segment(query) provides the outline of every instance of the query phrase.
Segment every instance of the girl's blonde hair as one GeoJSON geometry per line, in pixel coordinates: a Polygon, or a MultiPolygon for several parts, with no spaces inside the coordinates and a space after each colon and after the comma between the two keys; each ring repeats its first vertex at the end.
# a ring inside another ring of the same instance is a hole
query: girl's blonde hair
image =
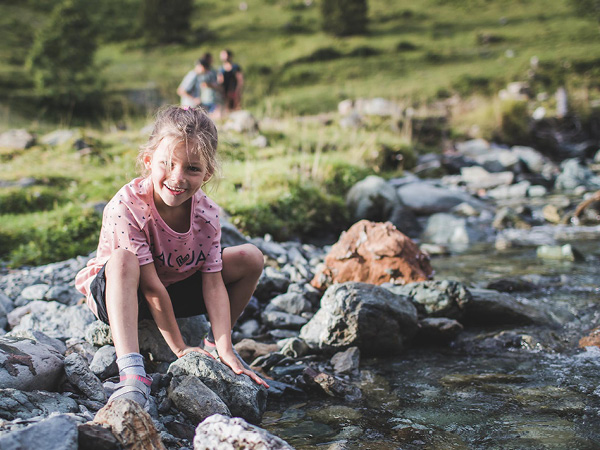
{"type": "Polygon", "coordinates": [[[146,144],[140,147],[137,160],[138,169],[143,176],[147,176],[149,172],[144,164],[144,158],[153,154],[164,139],[172,140],[174,146],[180,143],[184,144],[187,151],[190,155],[198,156],[211,176],[218,175],[221,166],[217,157],[218,135],[216,127],[213,122],[201,108],[168,106],[157,112],[153,130],[146,144]]]}

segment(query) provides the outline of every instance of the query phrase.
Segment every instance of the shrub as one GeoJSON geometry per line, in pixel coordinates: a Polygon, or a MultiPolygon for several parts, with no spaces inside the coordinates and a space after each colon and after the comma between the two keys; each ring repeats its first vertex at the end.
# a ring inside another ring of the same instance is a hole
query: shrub
{"type": "Polygon", "coordinates": [[[347,228],[349,221],[345,204],[342,198],[329,195],[314,186],[303,186],[295,183],[290,186],[288,191],[272,202],[263,201],[256,205],[245,204],[238,207],[229,207],[228,211],[232,217],[232,223],[248,234],[254,236],[259,236],[269,233],[277,240],[285,240],[296,237],[305,238],[313,238],[328,234],[337,234],[347,228]]]}
{"type": "Polygon", "coordinates": [[[143,31],[145,42],[149,45],[154,45],[186,42],[190,34],[191,27],[190,22],[194,7],[193,0],[143,0],[141,16],[142,20],[141,27],[143,31]]]}
{"type": "Polygon", "coordinates": [[[367,15],[367,0],[322,0],[321,4],[322,26],[324,31],[339,36],[344,36],[356,34],[362,34],[366,32],[368,20],[367,15]]]}
{"type": "Polygon", "coordinates": [[[47,100],[54,106],[73,109],[74,105],[85,103],[98,96],[101,89],[101,84],[96,69],[93,64],[94,56],[97,46],[97,34],[88,13],[88,4],[83,0],[63,0],[54,8],[46,25],[37,36],[27,59],[27,67],[33,79],[37,93],[41,97],[47,100]]]}
{"type": "MultiPolygon", "coordinates": [[[[83,209],[73,206],[65,211],[59,218],[49,221],[45,226],[22,231],[9,247],[3,247],[2,257],[8,257],[11,266],[16,267],[24,265],[40,265],[71,258],[80,255],[85,255],[91,252],[98,244],[98,237],[101,225],[101,218],[93,209],[83,209]]],[[[0,242],[2,237],[0,232],[0,242]]]]}
{"type": "Polygon", "coordinates": [[[494,136],[495,140],[511,145],[525,145],[529,143],[529,127],[530,119],[527,107],[527,102],[523,101],[503,101],[500,106],[500,125],[494,136]]]}
{"type": "Polygon", "coordinates": [[[414,51],[418,49],[418,46],[413,43],[409,41],[400,41],[396,46],[396,51],[401,52],[407,52],[414,51]]]}
{"type": "Polygon", "coordinates": [[[343,162],[337,162],[325,167],[323,176],[324,180],[323,184],[326,190],[329,194],[344,197],[350,188],[360,181],[368,176],[373,174],[373,170],[367,168],[359,167],[349,163],[343,162]]]}
{"type": "Polygon", "coordinates": [[[52,209],[60,199],[60,195],[47,188],[32,188],[28,189],[20,188],[14,188],[4,189],[0,191],[0,214],[19,214],[28,213],[34,211],[40,211],[52,209]]]}

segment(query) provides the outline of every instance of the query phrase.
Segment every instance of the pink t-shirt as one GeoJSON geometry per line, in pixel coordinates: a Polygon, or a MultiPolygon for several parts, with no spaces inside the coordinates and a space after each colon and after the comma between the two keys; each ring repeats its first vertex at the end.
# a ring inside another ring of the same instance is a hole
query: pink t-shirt
{"type": "Polygon", "coordinates": [[[199,270],[203,272],[218,272],[222,270],[221,249],[220,243],[221,233],[218,207],[201,189],[193,196],[190,221],[190,230],[184,233],[175,232],[164,221],[156,210],[153,197],[153,186],[150,178],[136,178],[118,191],[105,208],[96,257],[91,259],[85,268],[78,273],[75,280],[76,288],[86,296],[88,305],[97,316],[97,310],[95,302],[90,292],[90,284],[109,258],[113,249],[122,248],[130,251],[138,257],[140,266],[154,262],[159,279],[166,286],[187,278],[199,270]]]}

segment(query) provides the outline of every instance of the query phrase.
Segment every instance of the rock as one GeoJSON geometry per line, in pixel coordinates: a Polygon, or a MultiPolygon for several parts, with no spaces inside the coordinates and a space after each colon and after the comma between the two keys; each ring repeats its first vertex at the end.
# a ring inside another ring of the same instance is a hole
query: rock
{"type": "Polygon", "coordinates": [[[596,327],[586,336],[582,337],[579,341],[579,347],[582,348],[593,346],[600,347],[600,327],[596,327]]]}
{"type": "Polygon", "coordinates": [[[228,407],[232,415],[241,417],[253,423],[259,423],[266,408],[267,393],[265,388],[259,385],[245,375],[237,375],[228,367],[218,361],[199,353],[192,352],[177,360],[170,365],[168,372],[175,376],[183,376],[190,375],[198,377],[205,385],[219,396],[228,407]]]}
{"type": "Polygon", "coordinates": [[[554,186],[555,190],[571,191],[579,186],[583,186],[589,190],[600,189],[600,178],[593,173],[579,158],[574,158],[563,161],[561,165],[561,172],[557,177],[554,186]]]}
{"type": "Polygon", "coordinates": [[[28,426],[22,429],[0,436],[0,448],[8,450],[33,449],[56,450],[76,450],[79,448],[77,423],[73,418],[63,414],[59,414],[28,426]]]}
{"type": "Polygon", "coordinates": [[[66,353],[67,348],[65,344],[61,340],[50,337],[43,333],[39,331],[31,330],[22,330],[20,331],[12,331],[7,333],[6,337],[11,337],[24,338],[44,344],[52,347],[57,350],[63,357],[66,353]]]}
{"type": "Polygon", "coordinates": [[[362,115],[355,111],[354,111],[343,117],[339,121],[339,126],[343,129],[358,129],[364,126],[364,123],[362,115]]]}
{"type": "Polygon", "coordinates": [[[268,139],[263,135],[259,135],[251,141],[251,145],[258,148],[264,148],[268,147],[268,139]]]}
{"type": "Polygon", "coordinates": [[[508,171],[519,171],[519,157],[510,150],[496,148],[492,148],[486,153],[479,155],[474,155],[473,159],[485,169],[489,172],[494,173],[508,171]]]}
{"type": "Polygon", "coordinates": [[[310,312],[312,309],[312,303],[304,297],[301,293],[293,292],[289,292],[284,294],[279,295],[272,299],[270,303],[266,306],[265,311],[269,312],[272,311],[278,311],[285,312],[290,314],[299,315],[304,312],[310,312]]]}
{"type": "Polygon", "coordinates": [[[355,110],[362,114],[368,115],[385,116],[398,116],[402,114],[402,108],[397,104],[389,100],[382,98],[375,98],[369,99],[359,98],[354,103],[355,110]]]}
{"type": "Polygon", "coordinates": [[[278,351],[279,349],[278,345],[274,344],[270,344],[260,343],[255,341],[251,339],[244,339],[236,344],[235,343],[234,349],[237,351],[244,361],[250,363],[258,357],[274,352],[278,351]]]}
{"type": "Polygon", "coordinates": [[[526,197],[531,184],[529,181],[525,180],[518,183],[510,185],[502,185],[490,190],[487,192],[488,196],[497,200],[511,199],[516,198],[524,198],[526,197]]]}
{"type": "Polygon", "coordinates": [[[18,337],[2,336],[0,340],[0,388],[12,388],[29,391],[34,389],[55,390],[63,371],[63,357],[54,347],[32,340],[18,337]]]}
{"type": "Polygon", "coordinates": [[[281,439],[269,433],[265,430],[249,424],[241,418],[229,418],[218,414],[205,419],[196,429],[193,445],[195,450],[239,449],[250,450],[261,450],[265,449],[274,450],[294,450],[291,446],[281,439]]]}
{"type": "Polygon", "coordinates": [[[536,198],[543,197],[548,193],[548,191],[545,186],[539,185],[533,185],[528,188],[527,192],[527,196],[532,198],[536,198]]]}
{"type": "Polygon", "coordinates": [[[109,426],[113,434],[121,444],[129,450],[166,450],[155,427],[151,417],[139,404],[131,400],[117,399],[118,400],[112,401],[95,414],[94,423],[109,426]]]}
{"type": "Polygon", "coordinates": [[[26,301],[44,300],[46,294],[49,290],[50,286],[46,284],[37,284],[26,287],[20,294],[26,301]]]}
{"type": "Polygon", "coordinates": [[[475,167],[465,167],[461,169],[461,176],[470,189],[476,190],[481,189],[490,189],[499,186],[513,184],[514,176],[513,172],[506,172],[490,173],[482,167],[473,166],[475,167]]]}
{"type": "Polygon", "coordinates": [[[456,281],[446,280],[440,281],[429,281],[413,283],[402,286],[384,286],[395,294],[408,297],[416,307],[419,313],[426,316],[441,317],[446,317],[460,320],[464,315],[466,309],[471,299],[471,294],[464,284],[456,281]]]}
{"type": "Polygon", "coordinates": [[[545,165],[550,164],[550,160],[536,150],[530,147],[522,146],[515,146],[511,147],[512,153],[521,161],[530,172],[540,174],[544,172],[545,165]]]}
{"type": "Polygon", "coordinates": [[[249,111],[245,110],[240,110],[232,112],[228,116],[227,121],[224,126],[224,131],[233,131],[238,133],[242,133],[253,134],[258,133],[259,129],[258,121],[254,117],[249,111]]]}
{"type": "Polygon", "coordinates": [[[401,186],[396,190],[401,202],[417,214],[422,215],[428,215],[443,212],[448,212],[453,208],[460,204],[465,203],[479,210],[486,208],[484,203],[476,199],[470,195],[460,190],[446,187],[439,187],[427,182],[417,182],[408,184],[401,186]]]}
{"type": "Polygon", "coordinates": [[[355,387],[328,373],[318,371],[310,367],[306,367],[302,374],[303,381],[310,387],[314,387],[332,397],[344,398],[347,401],[355,401],[361,398],[362,394],[359,388],[355,387]]]}
{"type": "Polygon", "coordinates": [[[260,278],[254,294],[259,301],[267,301],[279,294],[286,292],[291,282],[290,277],[278,271],[271,267],[266,266],[260,278]]]}
{"type": "Polygon", "coordinates": [[[443,317],[428,317],[419,321],[420,328],[416,338],[419,343],[448,343],[455,339],[463,330],[465,328],[458,321],[443,317]]]}
{"type": "Polygon", "coordinates": [[[360,350],[356,347],[351,347],[344,351],[336,353],[331,359],[331,363],[333,367],[334,373],[339,374],[351,374],[357,371],[359,367],[360,359],[360,350]]]}
{"type": "Polygon", "coordinates": [[[0,418],[6,420],[11,420],[20,419],[25,420],[40,416],[47,416],[54,412],[65,413],[74,413],[79,412],[79,408],[76,402],[70,398],[54,392],[40,391],[35,391],[27,392],[15,389],[0,389],[0,418]]]}
{"type": "Polygon", "coordinates": [[[89,367],[92,372],[99,378],[102,380],[117,375],[119,372],[116,360],[117,357],[115,348],[111,345],[105,345],[98,350],[94,355],[93,359],[89,367]]]}
{"type": "MultiPolygon", "coordinates": [[[[51,337],[63,340],[73,337],[84,337],[87,326],[96,319],[93,314],[86,305],[65,306],[57,302],[49,301],[51,302],[31,302],[35,304],[30,310],[30,313],[23,316],[20,320],[18,325],[14,327],[14,331],[27,330],[34,330],[41,331],[51,337]]],[[[17,308],[10,314],[14,313],[22,308],[17,308]]],[[[31,303],[23,307],[26,308],[30,307],[31,303]]]]}
{"type": "Polygon", "coordinates": [[[73,287],[66,285],[53,285],[46,293],[43,299],[50,301],[56,301],[63,304],[68,305],[76,305],[81,297],[82,299],[82,294],[73,287]]]}
{"type": "Polygon", "coordinates": [[[72,353],[64,359],[64,367],[67,378],[71,384],[72,384],[87,397],[93,400],[100,402],[105,403],[107,399],[101,382],[95,374],[90,369],[86,360],[81,356],[75,353],[72,353]]]}
{"type": "Polygon", "coordinates": [[[24,129],[12,129],[0,134],[0,148],[19,149],[26,149],[32,146],[35,142],[35,137],[24,129]]]}
{"type": "Polygon", "coordinates": [[[109,325],[99,320],[96,320],[87,327],[85,331],[85,340],[91,344],[95,346],[100,347],[109,345],[113,345],[111,330],[109,325]]]}
{"type": "Polygon", "coordinates": [[[396,190],[394,187],[381,178],[376,176],[370,176],[357,183],[349,190],[346,196],[346,203],[353,221],[364,219],[380,222],[387,221],[391,216],[392,212],[400,203],[396,190]]]}
{"type": "Polygon", "coordinates": [[[537,288],[535,284],[527,280],[521,279],[506,279],[502,278],[491,282],[486,285],[486,289],[496,290],[502,292],[528,292],[533,291],[537,288]]]}
{"type": "Polygon", "coordinates": [[[281,348],[280,352],[284,355],[295,359],[300,358],[304,356],[309,353],[310,349],[304,340],[295,337],[286,339],[277,343],[281,348]]]}
{"type": "Polygon", "coordinates": [[[384,355],[400,351],[408,340],[413,337],[417,330],[417,311],[413,304],[405,297],[398,296],[383,288],[369,284],[348,282],[334,285],[327,289],[321,301],[321,307],[310,321],[301,329],[300,336],[310,346],[317,349],[332,352],[356,346],[366,355],[384,355]]]}
{"type": "MultiPolygon", "coordinates": [[[[151,354],[154,361],[172,362],[177,358],[165,341],[153,320],[142,320],[139,325],[139,332],[140,352],[151,354]]],[[[185,318],[178,318],[177,322],[184,340],[189,346],[198,346],[209,330],[209,325],[204,315],[185,318]]]]}
{"type": "Polygon", "coordinates": [[[552,322],[547,315],[534,306],[523,303],[519,301],[509,294],[486,289],[470,289],[472,297],[471,301],[467,304],[466,321],[470,324],[481,325],[534,324],[547,324],[552,322]]]}
{"type": "Polygon", "coordinates": [[[58,146],[66,143],[74,139],[80,135],[76,130],[63,129],[59,129],[52,132],[48,133],[41,137],[40,142],[45,145],[54,146],[58,146]]]}
{"type": "Polygon", "coordinates": [[[211,390],[201,381],[196,376],[185,376],[179,381],[175,378],[171,383],[168,394],[171,399],[179,411],[183,412],[195,425],[213,414],[221,414],[227,416],[232,416],[226,404],[211,390]]]}
{"type": "Polygon", "coordinates": [[[278,328],[285,329],[298,330],[307,323],[308,319],[305,318],[298,315],[290,314],[285,312],[273,311],[266,311],[261,315],[263,324],[270,328],[278,328]]]}
{"type": "Polygon", "coordinates": [[[346,99],[338,103],[338,113],[343,116],[350,114],[353,111],[354,107],[354,101],[350,99],[346,99]]]}
{"type": "Polygon", "coordinates": [[[491,148],[489,143],[483,139],[474,139],[455,144],[456,150],[463,155],[470,157],[473,157],[487,154],[491,148]]]}
{"type": "Polygon", "coordinates": [[[121,450],[122,447],[117,439],[110,430],[110,427],[92,423],[78,424],[78,431],[79,437],[78,439],[80,448],[87,450],[121,450]]]}
{"type": "Polygon", "coordinates": [[[584,256],[570,244],[566,244],[562,246],[554,246],[542,245],[536,249],[536,254],[539,259],[553,260],[580,261],[585,260],[584,256]]]}
{"type": "Polygon", "coordinates": [[[222,211],[220,216],[221,230],[221,247],[223,248],[245,244],[249,242],[243,234],[232,224],[224,217],[226,213],[222,211]]]}
{"type": "Polygon", "coordinates": [[[409,238],[397,229],[390,223],[375,223],[367,221],[360,221],[352,226],[348,231],[344,232],[326,257],[324,266],[320,268],[311,283],[315,287],[322,290],[333,283],[342,283],[348,281],[358,281],[367,283],[378,284],[389,282],[400,284],[430,279],[433,274],[428,255],[420,251],[417,245],[409,238]]]}
{"type": "MultiPolygon", "coordinates": [[[[458,250],[463,249],[476,242],[482,242],[486,240],[485,234],[477,228],[471,226],[469,221],[465,218],[445,213],[437,213],[429,217],[426,227],[421,237],[422,240],[430,243],[442,245],[447,245],[458,250]]],[[[422,280],[413,280],[417,282],[422,280]]]]}

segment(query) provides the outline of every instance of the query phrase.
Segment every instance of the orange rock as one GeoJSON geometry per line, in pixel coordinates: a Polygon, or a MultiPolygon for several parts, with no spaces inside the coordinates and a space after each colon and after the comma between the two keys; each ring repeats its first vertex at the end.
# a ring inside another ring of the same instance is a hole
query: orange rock
{"type": "Polygon", "coordinates": [[[367,220],[361,220],[353,225],[350,229],[343,233],[326,258],[324,267],[318,271],[311,283],[316,289],[325,290],[330,284],[351,281],[362,282],[379,285],[385,282],[400,284],[429,280],[433,278],[433,270],[430,264],[428,255],[420,250],[416,244],[389,222],[381,223],[372,222],[367,220]]]}
{"type": "Polygon", "coordinates": [[[155,427],[151,417],[139,404],[131,400],[123,399],[118,399],[108,403],[96,413],[93,423],[108,426],[121,445],[129,450],[166,450],[155,427]]]}
{"type": "Polygon", "coordinates": [[[587,335],[579,340],[579,347],[582,348],[590,346],[595,346],[600,347],[600,327],[598,327],[594,329],[587,335]]]}

